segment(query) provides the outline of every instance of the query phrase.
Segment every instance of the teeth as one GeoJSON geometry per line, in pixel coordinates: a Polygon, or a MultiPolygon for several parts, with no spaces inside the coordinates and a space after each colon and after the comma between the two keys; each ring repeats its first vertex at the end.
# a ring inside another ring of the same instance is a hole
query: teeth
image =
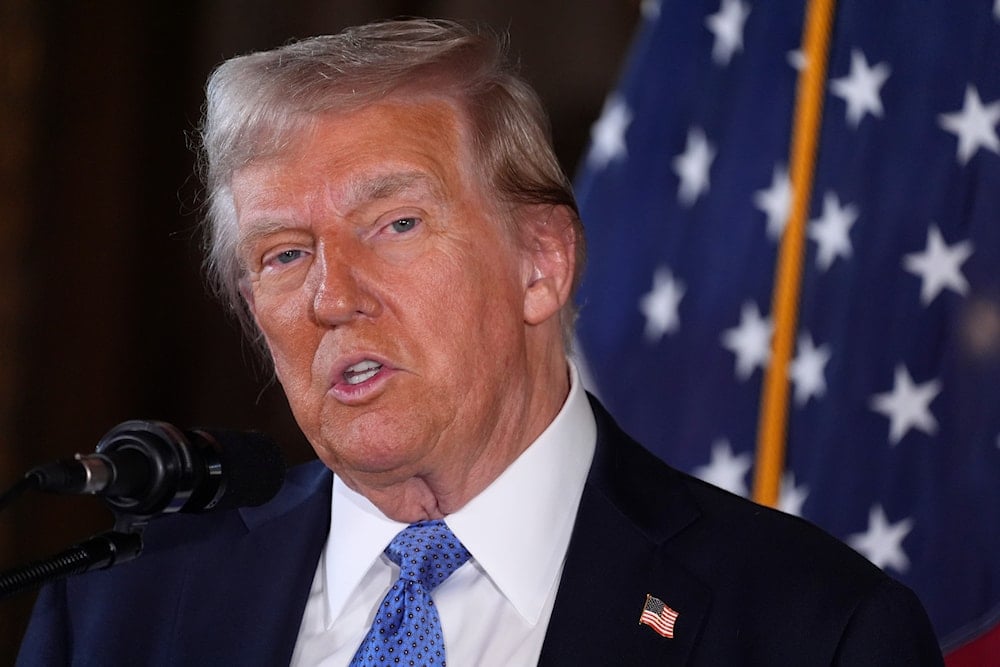
{"type": "Polygon", "coordinates": [[[359,384],[373,377],[378,373],[382,366],[378,363],[370,360],[366,360],[353,365],[344,371],[343,376],[347,383],[353,385],[359,384]]]}

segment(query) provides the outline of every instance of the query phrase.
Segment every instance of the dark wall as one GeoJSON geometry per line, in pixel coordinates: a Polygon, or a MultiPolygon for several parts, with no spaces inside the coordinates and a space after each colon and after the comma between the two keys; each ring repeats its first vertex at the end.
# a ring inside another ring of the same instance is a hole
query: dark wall
{"type": "MultiPolygon", "coordinates": [[[[291,420],[280,389],[270,382],[230,318],[205,293],[200,266],[199,193],[189,137],[198,123],[202,87],[211,68],[226,56],[279,44],[291,38],[336,31],[349,24],[399,15],[421,15],[480,20],[509,31],[513,48],[550,109],[559,156],[572,174],[600,107],[617,74],[638,15],[637,2],[566,3],[553,0],[419,2],[302,0],[99,2],[83,3],[0,0],[0,145],[3,188],[0,192],[0,487],[6,488],[31,465],[91,451],[105,431],[128,418],[158,418],[183,426],[200,425],[264,430],[279,439],[293,462],[312,454],[291,420]]],[[[28,496],[0,514],[0,569],[7,569],[53,552],[110,527],[111,515],[96,499],[28,496]]],[[[0,665],[12,661],[34,597],[28,592],[0,602],[0,665]]]]}

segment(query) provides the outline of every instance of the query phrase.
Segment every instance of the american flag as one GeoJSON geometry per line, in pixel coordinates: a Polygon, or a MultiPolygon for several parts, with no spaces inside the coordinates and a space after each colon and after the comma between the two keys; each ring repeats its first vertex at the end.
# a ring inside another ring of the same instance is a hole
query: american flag
{"type": "Polygon", "coordinates": [[[644,624],[650,627],[659,634],[670,639],[674,637],[674,627],[679,614],[668,606],[661,600],[648,594],[639,620],[639,624],[644,624]]]}
{"type": "MultiPolygon", "coordinates": [[[[779,508],[817,523],[915,590],[927,609],[951,664],[1000,650],[1000,87],[1000,0],[840,0],[833,8],[811,192],[805,222],[797,324],[786,374],[789,390],[779,508]]],[[[591,252],[580,297],[579,346],[595,389],[626,429],[670,463],[741,495],[751,495],[764,376],[775,367],[773,295],[781,239],[789,227],[791,138],[800,72],[811,65],[801,39],[812,5],[741,0],[648,0],[619,84],[608,96],[576,183],[591,252]]]]}

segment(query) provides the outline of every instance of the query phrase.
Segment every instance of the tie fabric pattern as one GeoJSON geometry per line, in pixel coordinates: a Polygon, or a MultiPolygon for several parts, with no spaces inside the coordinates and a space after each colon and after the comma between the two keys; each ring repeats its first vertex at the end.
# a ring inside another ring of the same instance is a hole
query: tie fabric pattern
{"type": "Polygon", "coordinates": [[[429,594],[472,556],[468,552],[442,520],[434,520],[412,524],[397,534],[385,551],[386,555],[401,568],[400,575],[381,603],[370,629],[351,662],[351,667],[367,667],[376,665],[447,666],[440,617],[429,594]]]}

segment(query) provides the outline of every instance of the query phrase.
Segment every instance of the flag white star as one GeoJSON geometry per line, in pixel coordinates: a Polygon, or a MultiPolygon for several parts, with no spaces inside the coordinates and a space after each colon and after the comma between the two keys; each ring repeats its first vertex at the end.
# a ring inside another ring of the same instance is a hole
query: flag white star
{"type": "Polygon", "coordinates": [[[902,547],[902,542],[912,529],[914,523],[911,517],[895,523],[890,522],[881,505],[877,504],[870,509],[867,531],[848,536],[847,543],[879,568],[891,567],[901,574],[908,572],[910,562],[902,547]]]}
{"type": "Polygon", "coordinates": [[[800,49],[789,51],[786,55],[786,60],[791,67],[798,72],[803,71],[807,65],[807,59],[805,53],[800,49]]]}
{"type": "Polygon", "coordinates": [[[937,431],[938,424],[930,409],[930,404],[941,390],[941,382],[933,379],[920,384],[915,383],[905,366],[901,364],[896,366],[893,389],[889,392],[872,395],[870,402],[870,408],[890,418],[889,442],[894,447],[912,429],[916,429],[932,436],[937,431]]]}
{"type": "Polygon", "coordinates": [[[969,241],[962,241],[950,246],[946,244],[937,226],[932,224],[928,230],[926,247],[924,251],[905,255],[903,259],[903,266],[907,271],[919,276],[922,282],[921,293],[921,301],[924,306],[928,306],[943,289],[949,288],[963,296],[968,292],[969,285],[961,271],[961,265],[973,252],[973,244],[969,241]]]}
{"type": "Polygon", "coordinates": [[[850,229],[856,221],[858,214],[857,208],[852,203],[842,207],[836,193],[829,192],[824,195],[823,212],[820,218],[811,221],[807,235],[818,244],[817,259],[817,264],[822,271],[827,271],[837,257],[850,258],[853,251],[849,236],[850,229]]]}
{"type": "Polygon", "coordinates": [[[747,380],[757,367],[765,368],[770,359],[773,324],[771,318],[763,318],[756,304],[749,301],[744,303],[741,309],[740,323],[737,327],[723,331],[721,338],[723,346],[736,355],[735,375],[739,380],[747,380]]]}
{"type": "Polygon", "coordinates": [[[995,126],[1000,118],[1000,100],[984,106],[975,86],[969,85],[966,90],[962,111],[939,115],[939,122],[942,128],[955,134],[958,138],[957,160],[964,166],[981,147],[996,153],[1000,153],[1000,141],[995,126]]]}
{"type": "Polygon", "coordinates": [[[789,375],[795,386],[794,398],[797,405],[802,406],[806,404],[811,397],[822,397],[826,390],[826,383],[824,374],[826,365],[830,359],[831,353],[829,345],[815,346],[810,333],[806,332],[801,335],[798,341],[796,358],[790,364],[789,375]]]}
{"type": "Polygon", "coordinates": [[[798,516],[802,516],[802,509],[805,501],[809,494],[809,489],[806,485],[796,486],[794,472],[788,471],[783,475],[780,490],[778,504],[778,509],[786,513],[798,516]]]}
{"type": "Polygon", "coordinates": [[[651,291],[642,296],[639,303],[639,308],[646,318],[645,337],[652,342],[658,342],[664,334],[676,331],[680,325],[678,306],[685,292],[685,288],[683,284],[675,279],[668,268],[661,266],[655,272],[653,278],[653,285],[651,291]]]}
{"type": "Polygon", "coordinates": [[[624,158],[627,154],[625,134],[633,118],[632,112],[623,98],[619,95],[613,94],[606,100],[600,117],[591,130],[592,144],[586,160],[593,167],[599,169],[603,168],[612,161],[624,158]]]}
{"type": "Polygon", "coordinates": [[[707,27],[715,37],[712,54],[713,60],[719,65],[728,65],[734,53],[742,50],[744,26],[750,12],[750,6],[738,0],[723,0],[718,12],[707,17],[705,23],[707,27]]]}
{"type": "Polygon", "coordinates": [[[708,191],[709,187],[709,170],[716,154],[715,150],[708,141],[703,131],[696,126],[688,130],[685,151],[674,158],[672,165],[680,180],[678,192],[678,198],[682,204],[688,207],[692,206],[700,195],[708,191]]]}
{"type": "Polygon", "coordinates": [[[776,165],[773,171],[771,184],[768,189],[759,190],[754,193],[754,200],[755,206],[767,215],[767,235],[774,240],[780,240],[788,221],[789,214],[791,209],[792,191],[791,183],[787,168],[783,165],[776,165]]]}
{"type": "Polygon", "coordinates": [[[1000,21],[1000,0],[994,0],[993,12],[994,18],[998,21],[1000,21]]]}
{"type": "Polygon", "coordinates": [[[735,456],[728,440],[720,439],[713,442],[711,449],[711,459],[709,464],[694,469],[694,476],[713,485],[744,497],[748,496],[749,491],[746,481],[746,476],[752,465],[752,458],[750,453],[745,452],[735,456]]]}
{"type": "Polygon", "coordinates": [[[851,56],[850,72],[847,76],[831,80],[830,85],[832,93],[845,100],[847,106],[846,117],[849,124],[856,129],[866,112],[878,117],[883,116],[883,108],[880,95],[880,90],[892,71],[887,63],[881,63],[870,67],[866,58],[861,50],[853,49],[851,56]]]}

